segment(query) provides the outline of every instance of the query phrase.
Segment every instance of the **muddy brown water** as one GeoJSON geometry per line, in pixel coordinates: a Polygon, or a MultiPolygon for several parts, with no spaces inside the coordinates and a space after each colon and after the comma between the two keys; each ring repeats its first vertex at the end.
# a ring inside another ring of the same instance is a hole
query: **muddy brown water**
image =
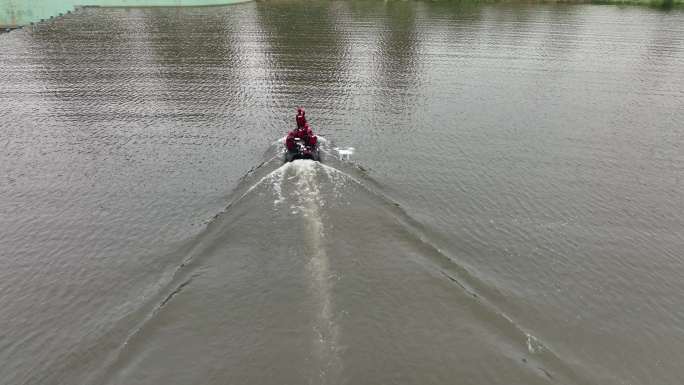
{"type": "Polygon", "coordinates": [[[684,378],[684,202],[684,13],[640,7],[541,5],[476,5],[436,2],[257,2],[224,7],[175,9],[85,9],[39,26],[0,35],[0,384],[677,384],[684,378]],[[292,125],[296,105],[305,106],[312,126],[324,139],[324,163],[303,161],[282,165],[279,140],[292,125]],[[337,149],[355,148],[350,161],[339,159],[337,149]]]}

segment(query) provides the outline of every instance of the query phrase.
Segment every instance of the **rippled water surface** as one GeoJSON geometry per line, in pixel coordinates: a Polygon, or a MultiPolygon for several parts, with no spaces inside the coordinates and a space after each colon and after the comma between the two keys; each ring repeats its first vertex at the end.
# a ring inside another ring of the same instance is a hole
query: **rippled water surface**
{"type": "Polygon", "coordinates": [[[85,9],[34,28],[0,35],[0,384],[670,384],[682,383],[684,355],[684,12],[637,7],[541,5],[469,5],[439,2],[261,1],[226,7],[173,9],[85,9]],[[311,126],[324,138],[324,164],[302,161],[282,165],[280,139],[294,123],[294,108],[305,105],[311,126]],[[355,148],[351,161],[341,161],[335,148],[355,148]]]}

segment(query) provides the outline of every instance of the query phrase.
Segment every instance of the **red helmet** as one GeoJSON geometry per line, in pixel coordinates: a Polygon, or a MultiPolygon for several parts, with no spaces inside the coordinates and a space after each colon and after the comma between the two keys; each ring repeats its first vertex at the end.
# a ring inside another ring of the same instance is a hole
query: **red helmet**
{"type": "Polygon", "coordinates": [[[298,115],[305,115],[305,112],[303,108],[301,107],[300,106],[297,110],[298,115]]]}

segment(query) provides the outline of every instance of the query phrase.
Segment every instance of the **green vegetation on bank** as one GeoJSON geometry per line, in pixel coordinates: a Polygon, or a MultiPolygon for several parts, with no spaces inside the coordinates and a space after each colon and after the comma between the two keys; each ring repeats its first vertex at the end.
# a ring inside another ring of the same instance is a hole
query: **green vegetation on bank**
{"type": "Polygon", "coordinates": [[[624,5],[641,5],[657,7],[664,8],[671,8],[677,6],[684,6],[684,0],[591,0],[586,3],[595,4],[601,4],[624,5]]]}
{"type": "MultiPolygon", "coordinates": [[[[534,4],[586,4],[609,5],[630,5],[647,6],[667,9],[677,7],[684,7],[684,0],[454,0],[460,2],[485,3],[490,4],[503,3],[534,4]]],[[[441,1],[439,0],[431,0],[434,1],[441,1]]]]}
{"type": "Polygon", "coordinates": [[[662,8],[672,8],[676,6],[684,6],[684,0],[592,0],[588,3],[595,4],[603,4],[626,5],[644,5],[662,8]]]}

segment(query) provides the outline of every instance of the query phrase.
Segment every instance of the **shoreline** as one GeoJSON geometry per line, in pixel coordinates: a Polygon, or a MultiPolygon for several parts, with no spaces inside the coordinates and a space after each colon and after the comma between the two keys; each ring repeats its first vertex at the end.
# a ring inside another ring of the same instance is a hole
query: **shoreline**
{"type": "MultiPolygon", "coordinates": [[[[627,6],[643,6],[666,9],[674,9],[679,8],[684,9],[684,0],[464,0],[463,2],[479,3],[486,4],[552,4],[575,5],[604,5],[627,6]]],[[[435,2],[447,1],[449,0],[431,0],[435,2]]]]}
{"type": "MultiPolygon", "coordinates": [[[[33,16],[19,22],[16,14],[11,11],[7,20],[3,23],[4,18],[0,17],[0,33],[6,33],[16,29],[31,26],[52,20],[82,8],[148,8],[171,7],[208,7],[229,6],[254,0],[195,0],[196,4],[189,0],[187,5],[167,4],[162,0],[137,1],[128,3],[114,0],[91,0],[93,4],[83,5],[75,5],[50,12],[55,14],[48,15],[44,12],[29,12],[33,16]]],[[[576,5],[609,5],[622,7],[635,6],[655,8],[664,10],[677,9],[684,9],[684,0],[461,0],[461,2],[475,4],[553,4],[576,5]]],[[[451,0],[430,0],[437,3],[451,0]]],[[[19,12],[23,15],[27,12],[19,12]]],[[[269,1],[267,0],[255,0],[259,1],[269,1]]]]}

